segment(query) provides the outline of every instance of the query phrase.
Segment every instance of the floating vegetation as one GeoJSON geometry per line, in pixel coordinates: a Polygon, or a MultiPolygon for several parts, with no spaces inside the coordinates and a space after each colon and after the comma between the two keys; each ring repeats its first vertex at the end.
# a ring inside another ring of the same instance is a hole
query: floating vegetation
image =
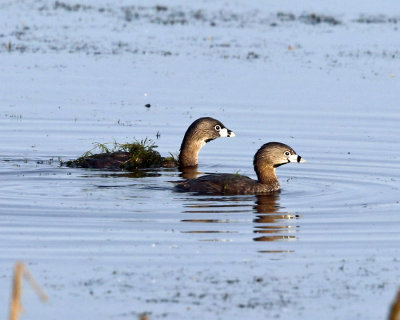
{"type": "Polygon", "coordinates": [[[162,167],[169,168],[175,167],[179,165],[178,159],[178,155],[175,155],[171,153],[169,153],[170,155],[166,157],[163,157],[163,159],[161,165],[162,167]]]}
{"type": "Polygon", "coordinates": [[[177,165],[177,161],[173,155],[166,158],[161,157],[160,153],[154,149],[158,146],[150,139],[145,138],[140,141],[136,141],[131,143],[127,143],[121,144],[116,142],[110,143],[94,143],[94,147],[77,159],[64,162],[61,162],[61,165],[65,165],[69,167],[104,169],[135,171],[142,168],[173,167],[177,165]]]}

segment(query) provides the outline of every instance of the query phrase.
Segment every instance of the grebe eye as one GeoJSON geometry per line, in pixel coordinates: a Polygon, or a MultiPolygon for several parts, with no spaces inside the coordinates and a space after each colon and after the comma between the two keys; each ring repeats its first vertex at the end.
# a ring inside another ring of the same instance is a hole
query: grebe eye
{"type": "Polygon", "coordinates": [[[217,124],[218,125],[214,125],[216,126],[214,127],[217,132],[219,132],[221,130],[221,126],[217,124]]]}
{"type": "Polygon", "coordinates": [[[285,156],[289,156],[292,154],[288,151],[286,151],[284,152],[285,156]]]}

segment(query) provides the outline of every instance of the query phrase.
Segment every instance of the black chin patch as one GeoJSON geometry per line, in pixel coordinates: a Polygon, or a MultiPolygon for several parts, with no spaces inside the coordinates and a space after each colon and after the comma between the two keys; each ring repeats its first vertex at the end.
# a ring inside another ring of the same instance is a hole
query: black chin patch
{"type": "Polygon", "coordinates": [[[298,155],[297,158],[297,162],[300,162],[301,160],[301,156],[298,155]]]}
{"type": "Polygon", "coordinates": [[[205,142],[206,143],[210,142],[211,141],[215,139],[211,138],[210,139],[206,139],[205,142]]]}

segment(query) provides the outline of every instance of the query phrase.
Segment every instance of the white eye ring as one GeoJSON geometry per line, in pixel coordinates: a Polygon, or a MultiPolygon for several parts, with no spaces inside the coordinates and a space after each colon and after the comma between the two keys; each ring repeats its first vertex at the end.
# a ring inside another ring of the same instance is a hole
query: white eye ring
{"type": "Polygon", "coordinates": [[[284,154],[285,156],[289,156],[292,154],[288,151],[285,151],[284,154]]]}
{"type": "Polygon", "coordinates": [[[217,124],[218,125],[214,125],[216,126],[214,127],[217,132],[219,132],[221,130],[221,126],[217,124]]]}

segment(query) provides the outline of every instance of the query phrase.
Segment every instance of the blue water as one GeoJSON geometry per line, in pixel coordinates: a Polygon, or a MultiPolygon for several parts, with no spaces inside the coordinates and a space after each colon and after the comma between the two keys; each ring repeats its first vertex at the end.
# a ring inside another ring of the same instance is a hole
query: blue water
{"type": "MultiPolygon", "coordinates": [[[[104,15],[93,9],[77,10],[52,9],[53,3],[44,1],[45,8],[28,11],[30,5],[19,5],[35,18],[23,38],[18,40],[12,31],[20,26],[9,23],[4,37],[27,47],[25,53],[1,51],[0,165],[0,314],[7,315],[13,263],[23,261],[50,297],[50,304],[41,304],[30,289],[24,290],[25,318],[58,319],[128,319],[146,311],[153,318],[229,319],[233,318],[372,319],[385,317],[399,284],[400,218],[399,189],[400,169],[398,96],[398,57],[393,44],[378,34],[397,34],[393,24],[357,24],[353,14],[344,14],[342,25],[306,25],[296,20],[270,27],[260,17],[277,16],[261,8],[254,19],[244,3],[236,23],[227,25],[216,18],[217,26],[178,25],[174,26],[155,25],[147,18],[129,25],[114,7],[105,4],[111,11],[104,15]],[[257,149],[267,141],[280,141],[293,147],[308,162],[283,166],[276,169],[283,191],[269,196],[202,196],[173,192],[173,183],[182,179],[177,169],[147,170],[145,177],[137,178],[123,173],[59,167],[59,161],[77,158],[98,142],[124,142],[147,137],[154,140],[161,154],[177,153],[183,134],[190,123],[200,116],[213,116],[238,134],[234,139],[218,139],[206,145],[200,152],[198,172],[236,172],[255,178],[251,160],[257,149]],[[75,31],[82,44],[98,43],[98,47],[84,46],[78,50],[67,37],[53,42],[59,46],[53,49],[40,40],[40,32],[56,37],[48,26],[60,27],[76,21],[75,30],[63,29],[70,37],[75,31]],[[129,44],[142,46],[148,53],[112,52],[113,38],[125,36],[139,34],[129,44]],[[79,17],[92,17],[94,25],[80,24],[79,17]],[[248,51],[257,52],[262,58],[247,59],[248,51]],[[372,35],[357,44],[353,40],[366,34],[372,35]],[[62,22],[43,19],[44,12],[62,22]],[[383,51],[393,53],[394,57],[383,55],[383,51]],[[83,41],[85,33],[93,37],[83,41]],[[179,54],[165,55],[168,50],[179,54]]],[[[5,10],[16,17],[19,4],[6,4],[5,10]]],[[[187,14],[196,8],[171,5],[170,13],[177,8],[187,14]]],[[[217,5],[208,8],[207,14],[216,13],[217,5]]],[[[151,6],[144,11],[156,15],[151,6]]]]}

